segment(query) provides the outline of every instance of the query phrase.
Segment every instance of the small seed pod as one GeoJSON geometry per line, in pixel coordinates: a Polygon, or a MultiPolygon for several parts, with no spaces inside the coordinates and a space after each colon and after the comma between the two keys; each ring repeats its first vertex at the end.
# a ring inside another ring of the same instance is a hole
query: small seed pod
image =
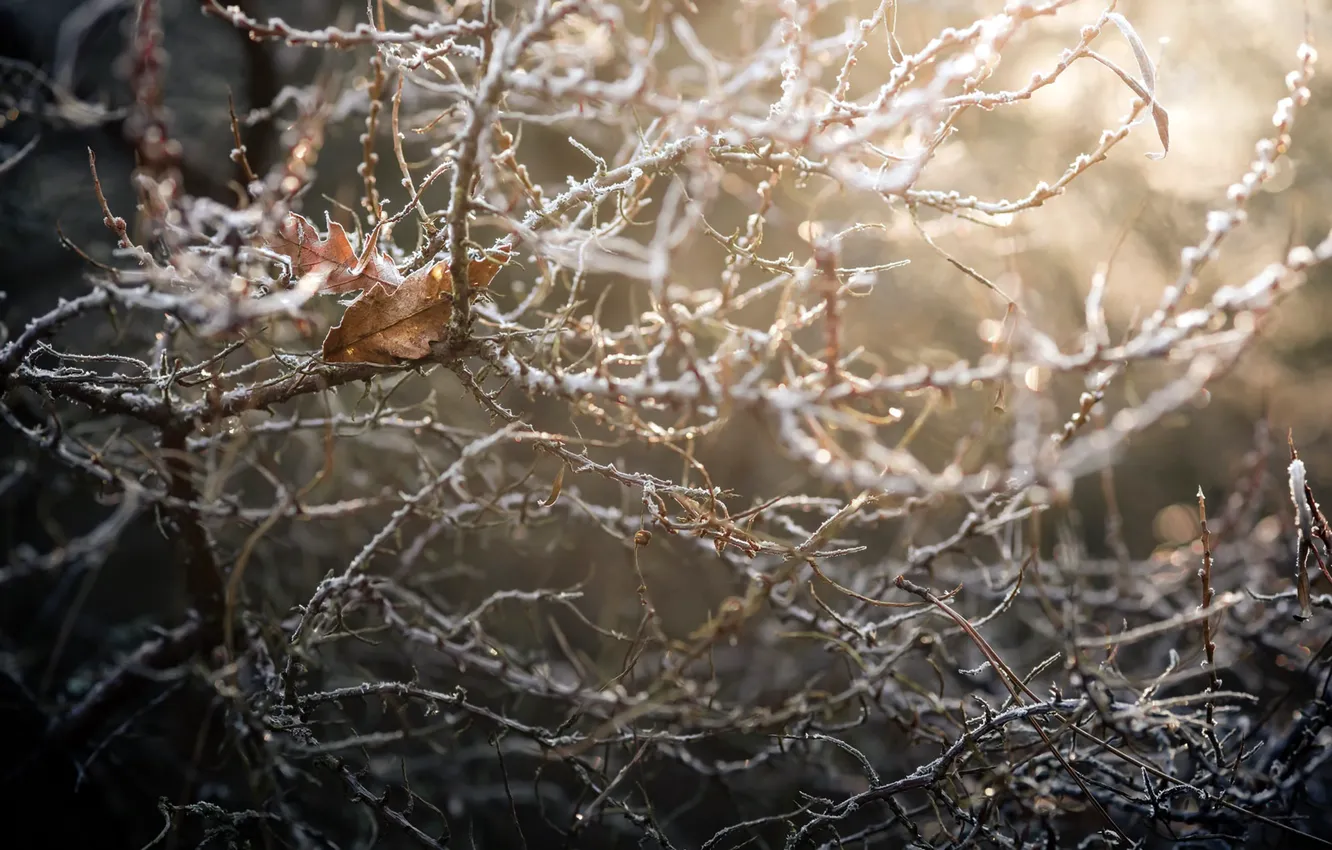
{"type": "Polygon", "coordinates": [[[646,547],[650,542],[652,537],[651,532],[645,529],[640,529],[634,533],[634,542],[637,547],[646,547]]]}

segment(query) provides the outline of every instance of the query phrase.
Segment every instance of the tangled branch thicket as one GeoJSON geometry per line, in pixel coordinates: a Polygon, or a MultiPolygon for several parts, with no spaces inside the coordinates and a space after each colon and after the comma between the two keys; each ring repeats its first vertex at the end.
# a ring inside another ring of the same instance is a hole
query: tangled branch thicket
{"type": "MultiPolygon", "coordinates": [[[[1275,259],[1253,276],[1234,276],[1218,259],[1288,150],[1315,75],[1313,37],[1290,46],[1291,65],[1267,131],[1135,320],[1120,327],[1106,312],[1113,246],[1085,289],[1085,327],[1049,326],[1018,287],[945,251],[940,227],[1002,232],[1079,191],[1080,179],[1149,137],[1159,170],[1171,168],[1169,103],[1158,102],[1156,58],[1116,3],[1022,0],[913,44],[896,35],[913,6],[885,0],[737,0],[706,29],[690,0],[371,3],[359,23],[298,24],[203,0],[202,10],[260,41],[330,54],[317,82],[233,115],[233,201],[187,193],[184,151],[163,102],[163,69],[187,63],[188,46],[163,38],[157,2],[138,0],[127,40],[137,210],[115,209],[92,160],[87,187],[118,247],[107,262],[90,257],[87,291],[6,332],[0,356],[6,428],[96,485],[109,508],[97,526],[48,550],[17,548],[0,571],[0,592],[97,570],[139,515],[151,515],[175,548],[183,611],[46,689],[41,664],[9,664],[49,722],[33,755],[4,769],[19,780],[35,760],[74,757],[87,783],[146,752],[178,781],[142,819],[150,846],[319,847],[870,847],[1248,845],[1329,835],[1329,667],[1320,659],[1331,535],[1295,446],[1262,422],[1231,493],[1197,497],[1198,537],[1135,557],[1112,510],[1099,554],[1070,509],[1077,483],[1111,474],[1129,441],[1197,400],[1236,366],[1279,303],[1332,255],[1332,240],[1269,246],[1275,259]],[[1120,85],[1125,112],[1054,178],[1007,200],[932,187],[961,144],[1091,66],[1120,85]],[[987,332],[958,362],[940,362],[894,306],[906,279],[937,297],[936,309],[987,332]],[[323,148],[349,127],[363,155],[355,174],[317,175],[323,148]],[[166,706],[201,706],[197,743],[152,738],[166,706]],[[1051,33],[1068,38],[1037,74],[1019,80],[999,68],[1051,33]],[[912,278],[899,246],[925,246],[953,274],[912,278]],[[266,120],[283,128],[276,162],[246,147],[247,135],[266,120]],[[1132,372],[1150,392],[1119,393],[1132,372]],[[354,185],[337,198],[314,186],[354,185]]],[[[5,470],[7,489],[31,467],[15,460],[5,470]]]]}

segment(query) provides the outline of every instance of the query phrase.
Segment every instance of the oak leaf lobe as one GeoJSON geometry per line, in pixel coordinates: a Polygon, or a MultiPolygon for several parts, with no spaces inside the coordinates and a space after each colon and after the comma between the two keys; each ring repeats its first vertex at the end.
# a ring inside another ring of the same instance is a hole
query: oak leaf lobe
{"type": "Polygon", "coordinates": [[[309,220],[297,213],[289,213],[271,244],[272,248],[291,259],[293,276],[298,279],[312,273],[327,273],[327,278],[317,291],[321,294],[339,294],[382,287],[392,289],[403,283],[402,276],[388,255],[378,249],[378,238],[382,224],[377,224],[365,238],[361,253],[357,255],[343,226],[326,215],[327,236],[323,238],[309,220]]]}

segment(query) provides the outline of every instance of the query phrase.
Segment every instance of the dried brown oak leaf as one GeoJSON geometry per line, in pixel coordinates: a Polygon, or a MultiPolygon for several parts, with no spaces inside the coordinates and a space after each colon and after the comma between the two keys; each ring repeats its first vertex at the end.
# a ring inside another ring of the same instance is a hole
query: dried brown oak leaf
{"type": "Polygon", "coordinates": [[[377,249],[377,243],[381,225],[377,225],[366,237],[360,257],[356,254],[342,225],[326,217],[328,236],[323,238],[307,219],[297,213],[289,213],[271,244],[274,249],[291,259],[294,279],[313,273],[327,273],[328,277],[317,290],[322,294],[339,294],[382,287],[393,289],[404,283],[402,276],[388,255],[377,249]]]}
{"type": "MultiPolygon", "coordinates": [[[[412,273],[397,287],[374,286],[366,289],[347,308],[339,324],[330,329],[323,343],[322,352],[326,362],[393,364],[401,360],[421,359],[430,354],[430,344],[443,340],[448,332],[454,297],[452,279],[447,263],[438,263],[432,267],[412,273]]],[[[486,287],[509,257],[473,259],[468,266],[469,285],[477,289],[486,287]]]]}

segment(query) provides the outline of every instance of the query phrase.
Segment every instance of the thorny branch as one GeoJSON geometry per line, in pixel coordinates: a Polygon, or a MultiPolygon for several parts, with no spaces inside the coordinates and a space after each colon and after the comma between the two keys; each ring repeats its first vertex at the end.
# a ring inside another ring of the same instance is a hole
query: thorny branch
{"type": "MultiPolygon", "coordinates": [[[[19,552],[0,572],[0,587],[93,562],[145,505],[175,543],[192,613],[145,643],[52,718],[49,739],[75,748],[110,727],[156,678],[186,670],[224,706],[231,743],[245,754],[260,802],[240,796],[163,807],[164,837],[194,818],[216,825],[209,836],[256,833],[311,847],[340,817],[320,809],[311,771],[330,774],[373,823],[418,846],[445,847],[495,810],[574,845],[594,831],[620,846],[937,846],[1026,846],[1031,832],[1107,846],[1140,834],[1241,844],[1257,828],[1318,841],[1300,818],[1311,781],[1328,770],[1328,674],[1309,667],[1289,673],[1311,700],[1295,723],[1256,741],[1262,701],[1242,687],[1242,646],[1299,658],[1299,625],[1332,609],[1307,560],[1327,570],[1330,531],[1296,456],[1290,472],[1298,557],[1293,577],[1287,545],[1230,519],[1210,531],[1200,496],[1202,585],[1141,578],[1154,564],[1040,549],[1038,523],[1083,477],[1110,468],[1128,440],[1187,404],[1249,348],[1264,316],[1332,255],[1332,240],[1290,248],[1258,274],[1196,298],[1198,281],[1292,142],[1292,124],[1308,103],[1317,53],[1305,37],[1266,136],[1144,319],[1112,343],[1103,311],[1104,275],[1091,282],[1082,338],[1038,324],[978,271],[944,255],[1003,302],[1005,343],[980,359],[893,368],[846,344],[853,299],[871,296],[905,264],[892,256],[856,266],[857,239],[875,227],[803,219],[798,193],[812,182],[883,216],[939,214],[1018,216],[1072,191],[1149,115],[1165,155],[1171,134],[1146,47],[1113,2],[1084,22],[1056,62],[1013,91],[993,85],[999,60],[1032,26],[1075,15],[1073,0],[1021,2],[906,52],[893,35],[900,5],[886,0],[827,32],[857,4],[827,0],[747,1],[744,55],[695,29],[690,3],[545,0],[508,9],[490,0],[419,7],[384,0],[354,27],[301,28],[208,0],[201,7],[255,39],[351,53],[368,80],[365,100],[331,103],[322,88],[294,97],[282,162],[250,181],[234,207],[183,193],[161,91],[167,53],[155,3],[142,0],[134,18],[131,128],[147,234],[131,232],[92,171],[89,188],[119,249],[83,294],[6,333],[0,353],[5,427],[101,488],[119,507],[103,525],[55,553],[19,552]],[[1054,179],[1013,200],[923,188],[967,111],[1018,108],[1084,58],[1110,68],[1135,97],[1123,118],[1054,179]],[[916,394],[1012,394],[1002,450],[983,459],[961,449],[942,464],[913,451],[902,408],[916,394]],[[291,227],[300,206],[317,204],[315,163],[332,120],[363,109],[357,240],[291,227]],[[374,328],[388,351],[411,324],[431,353],[393,363],[329,362],[310,332],[424,282],[446,289],[374,328]],[[696,831],[656,800],[681,775],[716,793],[764,787],[790,805],[696,831]],[[803,484],[779,494],[746,495],[705,460],[710,442],[747,429],[803,484]],[[516,584],[556,573],[537,564],[574,540],[588,543],[588,568],[562,585],[473,591],[484,552],[498,538],[528,552],[516,584]],[[670,622],[666,562],[706,563],[725,592],[699,623],[670,622]],[[890,554],[879,528],[940,517],[960,504],[966,516],[937,542],[890,554]],[[1077,408],[1048,416],[1023,380],[1035,370],[1085,382],[1077,408]],[[1147,361],[1174,370],[1154,393],[1112,412],[1105,388],[1147,361]],[[577,156],[563,185],[541,180],[529,152],[559,130],[577,156]],[[107,348],[84,350],[66,326],[113,313],[138,324],[107,348]],[[882,35],[892,66],[885,80],[862,79],[855,68],[882,35]],[[714,288],[691,283],[698,246],[722,251],[714,288]],[[1117,34],[1130,42],[1137,76],[1092,48],[1117,34]],[[1282,577],[1275,594],[1250,586],[1255,563],[1282,577]],[[400,181],[375,177],[384,144],[392,145],[400,181]],[[317,535],[347,535],[351,556],[334,558],[317,535]],[[411,251],[397,244],[408,219],[421,227],[411,251]],[[472,271],[494,262],[504,295],[472,271]],[[318,572],[290,566],[303,540],[318,572]],[[798,249],[774,235],[800,221],[798,249]]],[[[237,117],[235,160],[250,174],[237,117]]]]}

